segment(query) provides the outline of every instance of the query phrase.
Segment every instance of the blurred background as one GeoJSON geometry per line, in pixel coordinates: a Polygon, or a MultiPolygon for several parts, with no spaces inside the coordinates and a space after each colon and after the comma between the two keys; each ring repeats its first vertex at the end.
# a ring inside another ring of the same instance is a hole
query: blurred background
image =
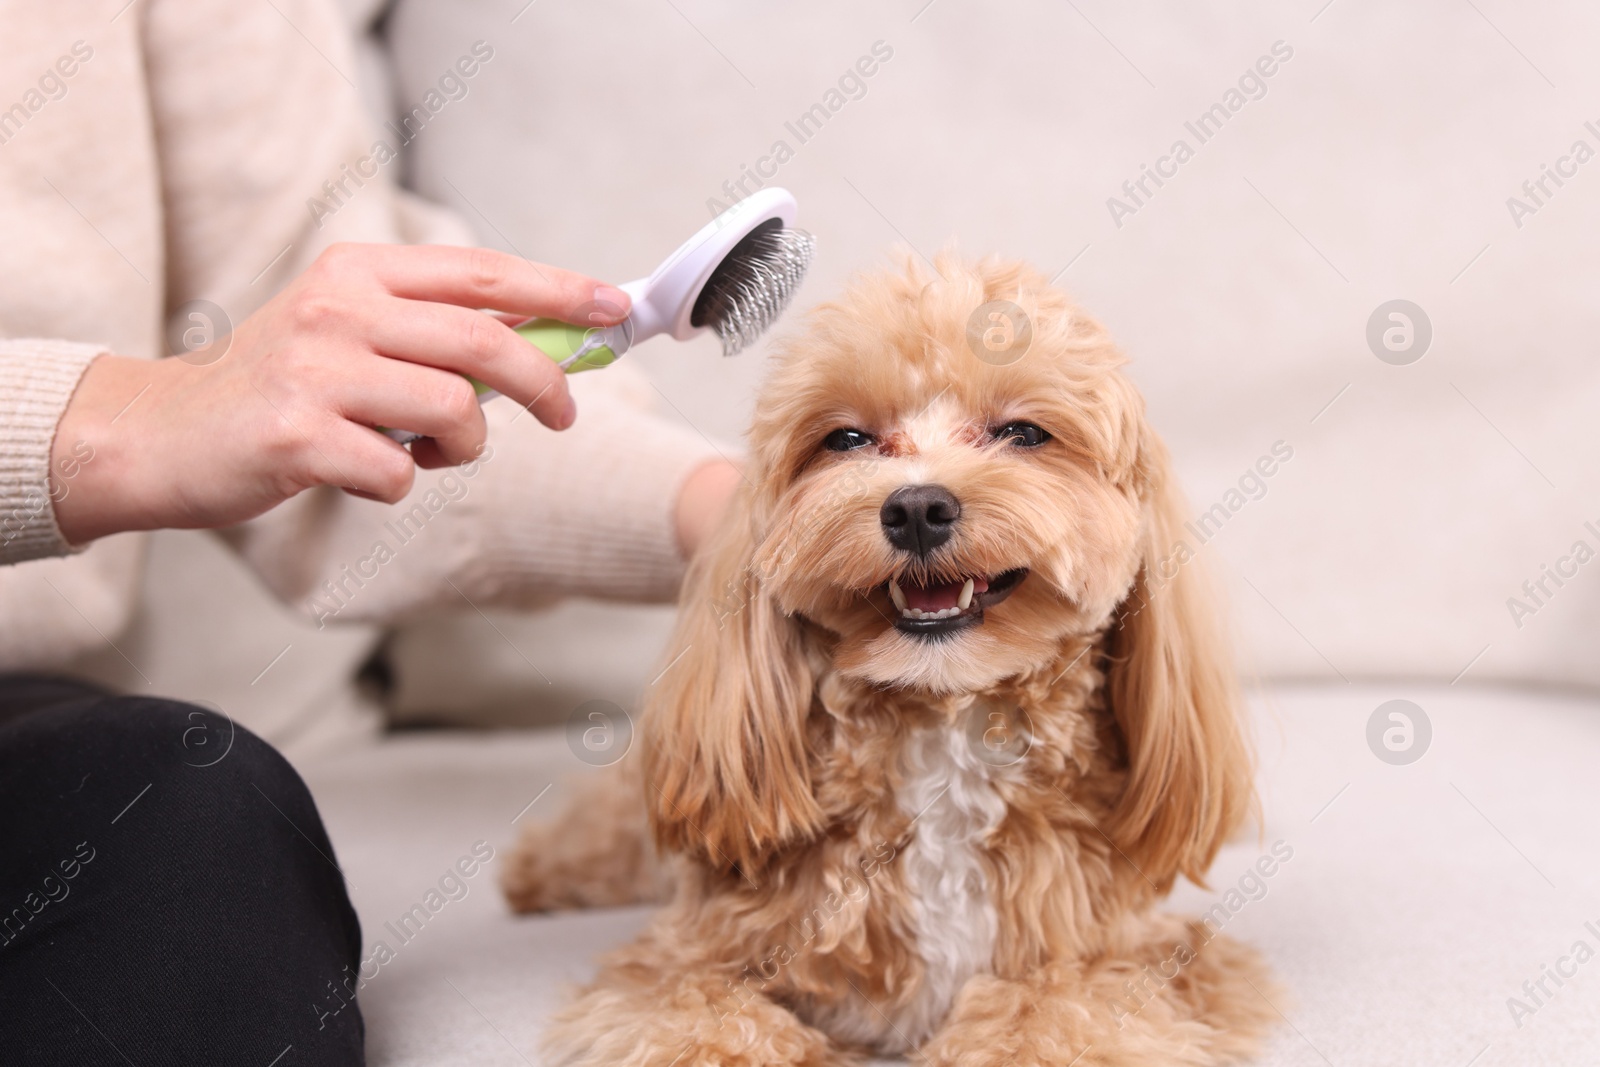
{"type": "MultiPolygon", "coordinates": [[[[421,107],[462,56],[487,55],[471,78],[456,80],[402,152],[405,182],[463,217],[483,243],[620,282],[643,274],[722,206],[766,183],[792,189],[820,249],[796,312],[901,250],[924,259],[945,248],[1026,259],[1105,321],[1126,350],[1208,539],[1195,545],[1225,577],[1246,666],[1261,678],[1332,682],[1400,678],[1569,687],[1599,684],[1600,569],[1569,562],[1578,541],[1600,550],[1597,455],[1600,373],[1591,355],[1600,193],[1600,112],[1593,55],[1600,11],[1573,3],[1529,7],[1478,0],[1201,4],[1096,2],[806,4],[345,0],[360,45],[355,72],[381,126],[421,107]],[[1269,479],[1249,474],[1274,449],[1291,455],[1269,479]]],[[[260,712],[271,735],[312,744],[334,692],[396,721],[517,723],[558,718],[589,696],[632,705],[663,637],[671,611],[569,603],[548,614],[445,617],[386,634],[339,627],[309,635],[206,537],[163,534],[130,658],[166,689],[260,712]],[[282,647],[298,668],[243,685],[282,647]],[[198,632],[237,672],[189,657],[198,632]],[[384,686],[349,697],[345,682],[361,664],[384,686]]],[[[711,337],[684,344],[658,339],[627,357],[653,384],[655,406],[735,454],[765,368],[763,346],[726,361],[711,337]]],[[[132,677],[110,651],[91,670],[132,677]]]]}

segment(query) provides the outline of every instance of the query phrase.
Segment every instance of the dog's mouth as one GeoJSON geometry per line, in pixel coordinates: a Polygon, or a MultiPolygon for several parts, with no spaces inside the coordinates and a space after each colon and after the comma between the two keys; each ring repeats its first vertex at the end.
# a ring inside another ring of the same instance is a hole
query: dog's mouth
{"type": "Polygon", "coordinates": [[[898,613],[894,623],[897,630],[908,635],[923,637],[950,635],[968,627],[982,625],[984,609],[997,605],[1012,593],[1028,575],[1028,568],[1016,568],[991,576],[974,575],[951,581],[919,585],[909,579],[903,581],[892,578],[883,586],[898,613]]]}

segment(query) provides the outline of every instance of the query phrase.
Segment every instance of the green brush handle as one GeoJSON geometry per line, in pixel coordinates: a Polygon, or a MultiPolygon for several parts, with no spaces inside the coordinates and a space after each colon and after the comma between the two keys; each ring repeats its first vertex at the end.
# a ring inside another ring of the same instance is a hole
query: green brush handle
{"type": "MultiPolygon", "coordinates": [[[[579,326],[547,318],[539,318],[515,327],[515,331],[537,349],[556,362],[568,374],[610,366],[630,347],[633,334],[631,323],[627,322],[604,328],[579,326]]],[[[467,376],[481,403],[500,394],[484,383],[467,376]]],[[[416,440],[419,434],[381,427],[380,432],[403,444],[416,440]]]]}
{"type": "Polygon", "coordinates": [[[559,364],[568,374],[607,366],[616,361],[620,354],[615,348],[626,350],[626,337],[621,325],[600,329],[570,324],[547,318],[533,320],[515,328],[515,332],[559,364]],[[577,358],[573,358],[584,345],[586,340],[590,340],[589,350],[577,358]]]}

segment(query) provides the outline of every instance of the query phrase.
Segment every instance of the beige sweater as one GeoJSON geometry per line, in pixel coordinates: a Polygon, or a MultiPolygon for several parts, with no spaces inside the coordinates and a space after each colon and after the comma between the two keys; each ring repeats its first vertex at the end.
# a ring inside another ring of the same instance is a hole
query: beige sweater
{"type": "MultiPolygon", "coordinates": [[[[186,300],[210,299],[238,323],[335,240],[469,243],[470,235],[455,218],[379,180],[367,182],[336,214],[316,221],[307,204],[344,165],[366,155],[378,133],[353,84],[352,46],[332,0],[149,0],[0,1],[0,565],[0,669],[50,666],[103,643],[128,621],[136,594],[145,538],[135,533],[107,538],[76,554],[61,538],[51,510],[47,469],[55,428],[86,364],[101,351],[154,359],[166,354],[166,319],[186,300]]],[[[473,472],[421,472],[411,499],[393,508],[331,490],[308,492],[224,536],[278,596],[323,620],[394,619],[444,607],[541,604],[568,595],[668,599],[682,576],[671,513],[682,479],[715,452],[700,436],[651,413],[651,386],[625,365],[573,379],[580,421],[565,434],[550,433],[506,401],[489,404],[493,454],[473,472]],[[430,532],[414,544],[407,533],[425,521],[430,532]]],[[[133,406],[127,419],[159,419],[162,412],[133,406]]]]}

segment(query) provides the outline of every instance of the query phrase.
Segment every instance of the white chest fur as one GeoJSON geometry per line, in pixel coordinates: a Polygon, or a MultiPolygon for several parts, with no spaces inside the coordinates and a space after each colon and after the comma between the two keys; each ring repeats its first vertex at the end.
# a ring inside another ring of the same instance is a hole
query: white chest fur
{"type": "Polygon", "coordinates": [[[906,898],[914,951],[924,962],[920,983],[909,993],[875,1002],[861,995],[846,996],[801,1012],[808,1021],[839,1039],[861,1043],[890,1054],[908,1052],[926,1042],[944,1021],[960,989],[971,976],[992,970],[998,920],[981,854],[986,837],[1003,821],[1007,806],[993,785],[1013,760],[985,748],[986,706],[981,700],[956,725],[925,727],[913,733],[899,755],[901,786],[893,800],[910,820],[909,842],[891,860],[906,898]]]}
{"type": "Polygon", "coordinates": [[[916,935],[916,950],[926,963],[924,981],[915,998],[895,1014],[896,1039],[916,1045],[928,1039],[945,1017],[962,985],[974,974],[991,970],[998,921],[979,852],[983,841],[1005,816],[1005,805],[990,780],[996,768],[978,756],[967,731],[960,725],[925,728],[916,733],[904,752],[905,786],[896,799],[900,809],[913,818],[912,838],[900,858],[916,935]]]}

